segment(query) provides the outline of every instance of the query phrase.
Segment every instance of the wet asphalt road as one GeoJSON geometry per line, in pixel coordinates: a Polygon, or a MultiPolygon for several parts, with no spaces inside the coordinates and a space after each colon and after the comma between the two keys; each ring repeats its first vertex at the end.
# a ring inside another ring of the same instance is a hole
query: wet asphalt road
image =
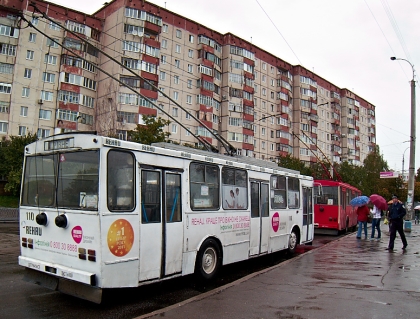
{"type": "MultiPolygon", "coordinates": [[[[24,269],[18,265],[17,260],[19,253],[19,243],[18,224],[12,223],[0,223],[0,318],[129,318],[139,316],[180,302],[187,299],[236,280],[249,274],[282,262],[293,257],[284,252],[278,253],[223,267],[217,280],[211,285],[204,286],[196,281],[193,275],[147,286],[136,288],[115,289],[105,291],[102,304],[98,305],[35,285],[22,280],[24,269]]],[[[297,254],[323,245],[340,237],[332,236],[321,236],[317,235],[312,246],[298,246],[297,254]]]]}

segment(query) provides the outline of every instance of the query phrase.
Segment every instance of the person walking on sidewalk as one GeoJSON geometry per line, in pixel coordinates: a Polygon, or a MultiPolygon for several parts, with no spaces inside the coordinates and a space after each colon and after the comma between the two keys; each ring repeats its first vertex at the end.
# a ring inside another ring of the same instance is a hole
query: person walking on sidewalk
{"type": "Polygon", "coordinates": [[[361,239],[362,227],[362,225],[364,229],[365,239],[367,239],[367,224],[368,218],[370,211],[366,204],[362,206],[358,207],[356,211],[358,224],[357,239],[361,239]]]}
{"type": "Polygon", "coordinates": [[[402,241],[403,246],[402,249],[405,250],[407,246],[407,241],[404,233],[403,226],[403,218],[406,214],[406,210],[403,204],[398,201],[398,197],[395,195],[392,196],[393,204],[389,208],[389,216],[390,234],[390,238],[389,243],[387,249],[389,251],[393,251],[394,247],[394,243],[396,236],[396,232],[398,231],[402,241]]]}
{"type": "Polygon", "coordinates": [[[376,228],[378,232],[378,236],[377,239],[380,240],[381,238],[381,231],[380,227],[381,215],[381,210],[374,205],[372,211],[372,215],[373,215],[372,219],[372,223],[371,240],[373,240],[375,236],[375,228],[376,228]]]}

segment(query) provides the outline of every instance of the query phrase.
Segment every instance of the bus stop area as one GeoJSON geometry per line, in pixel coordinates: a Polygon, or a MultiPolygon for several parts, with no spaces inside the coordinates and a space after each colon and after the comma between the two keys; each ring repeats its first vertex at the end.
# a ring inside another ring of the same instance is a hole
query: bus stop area
{"type": "Polygon", "coordinates": [[[389,253],[386,249],[389,241],[388,226],[382,224],[382,237],[381,241],[357,239],[355,232],[318,248],[310,249],[310,246],[299,246],[307,251],[297,257],[265,270],[250,275],[227,285],[171,306],[136,318],[164,317],[173,319],[204,318],[232,319],[237,318],[291,318],[295,319],[308,318],[420,318],[420,226],[413,224],[410,232],[406,232],[408,247],[403,251],[401,240],[397,234],[394,251],[389,253]]]}

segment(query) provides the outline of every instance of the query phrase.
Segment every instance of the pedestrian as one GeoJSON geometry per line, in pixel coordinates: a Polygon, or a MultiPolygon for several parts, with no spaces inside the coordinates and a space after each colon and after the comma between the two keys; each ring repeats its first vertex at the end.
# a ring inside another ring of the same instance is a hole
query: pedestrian
{"type": "Polygon", "coordinates": [[[372,216],[373,214],[372,221],[372,225],[371,240],[373,240],[375,236],[375,230],[376,228],[378,232],[378,236],[377,239],[380,240],[381,238],[381,231],[380,227],[381,215],[382,211],[377,207],[374,204],[372,211],[372,216]]]}
{"type": "Polygon", "coordinates": [[[368,217],[370,212],[368,207],[366,206],[368,205],[365,205],[358,207],[356,211],[358,224],[357,239],[361,239],[362,227],[364,228],[365,239],[367,239],[367,225],[368,217]]]}
{"type": "Polygon", "coordinates": [[[403,204],[398,201],[398,197],[395,195],[392,196],[393,204],[389,207],[388,216],[389,214],[390,237],[389,243],[387,249],[389,252],[393,251],[394,247],[394,243],[396,236],[396,232],[398,231],[402,241],[403,246],[402,249],[405,250],[407,246],[407,241],[404,233],[403,226],[403,218],[406,214],[406,210],[403,204]]]}

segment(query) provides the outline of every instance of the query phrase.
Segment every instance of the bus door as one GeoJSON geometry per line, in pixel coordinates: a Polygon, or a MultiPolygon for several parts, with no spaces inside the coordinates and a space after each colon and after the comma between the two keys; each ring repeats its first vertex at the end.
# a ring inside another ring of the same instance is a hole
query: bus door
{"type": "Polygon", "coordinates": [[[249,256],[256,255],[267,252],[268,248],[270,229],[269,206],[269,186],[268,182],[255,181],[251,181],[251,218],[250,241],[250,245],[249,256]]]}
{"type": "Polygon", "coordinates": [[[312,195],[312,188],[304,187],[302,187],[303,193],[303,225],[302,234],[303,236],[302,241],[310,241],[312,240],[314,236],[313,232],[314,226],[313,212],[312,195]]]}
{"type": "Polygon", "coordinates": [[[140,173],[141,189],[140,261],[140,272],[139,281],[161,278],[168,275],[181,272],[182,262],[182,247],[183,233],[181,207],[181,174],[177,172],[168,171],[164,169],[142,169],[140,173]]]}

